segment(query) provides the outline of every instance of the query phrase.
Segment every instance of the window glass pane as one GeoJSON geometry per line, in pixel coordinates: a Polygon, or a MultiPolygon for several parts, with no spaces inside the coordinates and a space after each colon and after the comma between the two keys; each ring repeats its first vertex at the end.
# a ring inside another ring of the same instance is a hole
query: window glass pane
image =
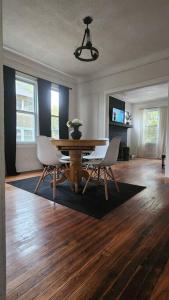
{"type": "Polygon", "coordinates": [[[35,129],[34,131],[35,125],[35,119],[33,114],[29,114],[17,112],[17,142],[34,142],[35,140],[35,129]]]}
{"type": "Polygon", "coordinates": [[[59,116],[59,92],[55,90],[51,90],[51,113],[52,115],[59,116]]]}
{"type": "Polygon", "coordinates": [[[59,137],[59,118],[57,117],[53,117],[52,115],[51,122],[51,131],[52,137],[58,139],[59,137]]]}
{"type": "Polygon", "coordinates": [[[144,143],[151,143],[156,144],[159,137],[159,111],[157,110],[145,110],[144,113],[144,117],[143,121],[144,131],[143,137],[144,139],[144,143]]]}
{"type": "Polygon", "coordinates": [[[32,112],[34,112],[34,85],[26,82],[21,82],[23,81],[16,80],[16,96],[17,106],[17,110],[22,110],[32,112]]]}

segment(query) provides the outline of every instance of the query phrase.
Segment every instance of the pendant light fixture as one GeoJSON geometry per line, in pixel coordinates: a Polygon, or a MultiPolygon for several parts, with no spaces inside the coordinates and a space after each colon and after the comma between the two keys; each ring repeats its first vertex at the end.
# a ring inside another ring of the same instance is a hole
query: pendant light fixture
{"type": "Polygon", "coordinates": [[[83,61],[87,62],[94,61],[99,57],[99,51],[94,47],[92,45],[90,30],[88,26],[93,21],[92,17],[88,16],[84,18],[83,21],[86,26],[86,27],[83,38],[81,46],[76,49],[74,53],[75,57],[80,60],[83,61]]]}

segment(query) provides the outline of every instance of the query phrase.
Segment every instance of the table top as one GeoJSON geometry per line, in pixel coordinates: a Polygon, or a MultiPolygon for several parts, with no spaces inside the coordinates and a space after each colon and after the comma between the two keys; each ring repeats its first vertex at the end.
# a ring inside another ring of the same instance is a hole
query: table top
{"type": "Polygon", "coordinates": [[[104,145],[106,144],[106,140],[94,139],[87,140],[87,139],[74,140],[72,139],[63,139],[55,140],[57,139],[52,139],[52,143],[58,146],[70,146],[74,145],[81,146],[85,145],[92,146],[104,145]]]}
{"type": "Polygon", "coordinates": [[[93,149],[96,147],[94,146],[99,146],[106,145],[106,140],[92,139],[82,139],[78,140],[68,139],[63,139],[55,140],[57,139],[52,139],[52,143],[58,147],[59,149],[70,150],[88,150],[93,149]]]}

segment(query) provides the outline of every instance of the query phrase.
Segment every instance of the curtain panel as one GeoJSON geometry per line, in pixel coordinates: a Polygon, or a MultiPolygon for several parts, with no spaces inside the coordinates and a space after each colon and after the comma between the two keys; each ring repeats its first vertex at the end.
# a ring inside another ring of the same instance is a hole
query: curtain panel
{"type": "Polygon", "coordinates": [[[69,137],[69,133],[68,128],[66,124],[68,120],[69,116],[69,88],[61,85],[59,85],[59,138],[62,139],[68,139],[69,137]]]}
{"type": "Polygon", "coordinates": [[[166,142],[167,126],[167,108],[165,107],[161,107],[159,111],[160,113],[159,129],[159,133],[158,150],[158,157],[161,158],[161,156],[166,154],[166,142]]]}
{"type": "Polygon", "coordinates": [[[7,66],[3,66],[4,86],[4,113],[5,145],[5,157],[6,175],[10,176],[13,175],[17,175],[16,168],[16,115],[16,97],[15,76],[15,70],[7,66]]]}
{"type": "Polygon", "coordinates": [[[51,82],[48,81],[43,79],[38,78],[38,96],[39,114],[39,134],[42,135],[46,136],[51,137],[51,82]]]}
{"type": "Polygon", "coordinates": [[[137,130],[138,134],[138,147],[137,145],[138,153],[138,157],[149,158],[161,158],[162,154],[165,154],[166,148],[166,144],[167,116],[167,112],[166,107],[159,107],[161,108],[156,108],[142,109],[137,113],[138,123],[139,125],[137,130]],[[157,137],[156,142],[145,142],[144,137],[144,121],[145,123],[144,115],[147,110],[152,111],[158,111],[159,117],[159,122],[157,130],[157,137]]]}

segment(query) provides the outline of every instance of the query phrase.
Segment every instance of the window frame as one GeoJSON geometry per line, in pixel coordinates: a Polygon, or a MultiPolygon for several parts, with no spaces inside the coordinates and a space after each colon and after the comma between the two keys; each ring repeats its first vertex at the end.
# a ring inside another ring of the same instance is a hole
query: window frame
{"type": "MultiPolygon", "coordinates": [[[[60,117],[58,113],[58,115],[53,115],[52,112],[52,108],[51,110],[51,138],[55,138],[53,137],[52,136],[52,117],[57,118],[58,118],[58,121],[60,117]]],[[[51,88],[51,92],[54,91],[58,92],[59,95],[59,89],[57,85],[53,84],[52,84],[51,88]]],[[[58,111],[59,113],[59,110],[58,111]]]]}
{"type": "MultiPolygon", "coordinates": [[[[37,141],[38,131],[39,131],[38,120],[38,92],[37,79],[28,75],[27,75],[20,73],[16,73],[15,78],[15,84],[17,80],[23,82],[23,83],[27,83],[33,85],[34,89],[34,111],[32,112],[24,110],[21,110],[17,109],[17,99],[16,102],[16,115],[17,117],[17,112],[20,113],[27,115],[31,115],[34,116],[34,137],[35,137],[34,141],[17,141],[17,134],[16,137],[16,145],[35,145],[37,141]]],[[[17,122],[16,124],[16,132],[17,130],[17,122]]],[[[16,96],[17,98],[17,94],[16,92],[16,96]]]]}

